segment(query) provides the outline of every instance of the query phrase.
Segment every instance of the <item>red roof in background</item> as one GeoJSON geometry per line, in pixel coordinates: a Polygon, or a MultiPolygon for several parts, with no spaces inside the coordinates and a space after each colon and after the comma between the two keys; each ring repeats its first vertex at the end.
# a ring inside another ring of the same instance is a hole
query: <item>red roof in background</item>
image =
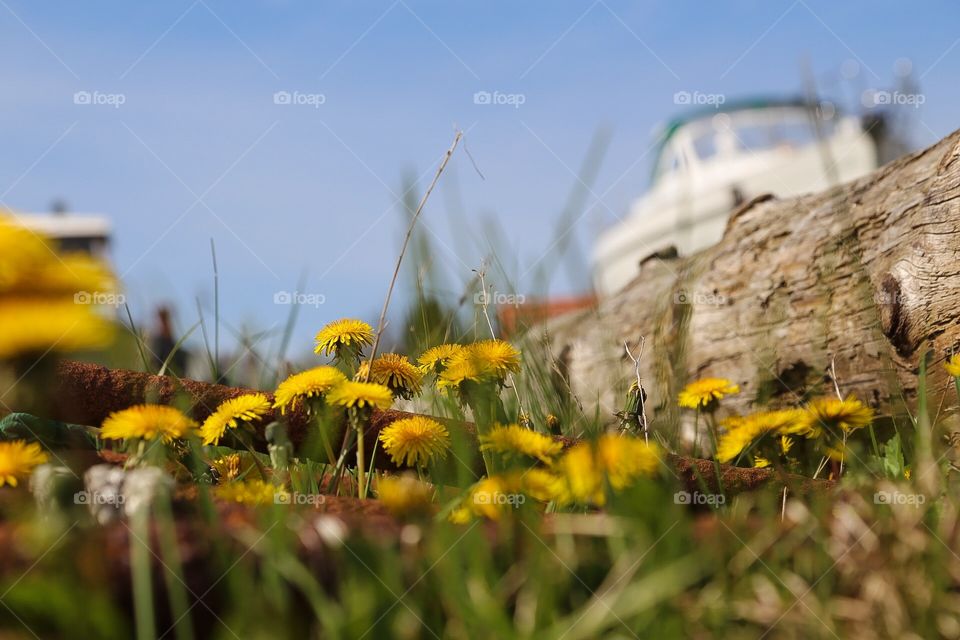
{"type": "Polygon", "coordinates": [[[538,323],[569,313],[595,307],[597,300],[593,293],[584,295],[533,300],[526,300],[522,303],[497,305],[497,316],[501,332],[506,337],[514,335],[520,330],[538,323]]]}

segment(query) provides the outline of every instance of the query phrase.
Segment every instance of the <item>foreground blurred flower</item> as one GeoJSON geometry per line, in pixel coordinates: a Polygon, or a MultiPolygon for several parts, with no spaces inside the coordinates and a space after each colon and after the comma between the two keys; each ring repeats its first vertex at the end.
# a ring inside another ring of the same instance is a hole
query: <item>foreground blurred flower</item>
{"type": "Polygon", "coordinates": [[[562,451],[564,445],[551,437],[521,426],[514,424],[505,426],[497,425],[487,434],[480,437],[480,451],[485,452],[492,452],[504,455],[508,457],[517,456],[525,456],[538,459],[546,463],[550,463],[556,455],[562,451]]]}
{"type": "Polygon", "coordinates": [[[396,517],[407,517],[430,513],[432,506],[434,489],[431,485],[420,481],[412,474],[408,473],[398,476],[387,476],[378,478],[376,488],[378,497],[383,506],[396,517]]]}
{"type": "Polygon", "coordinates": [[[451,359],[458,355],[463,351],[463,347],[458,344],[442,344],[431,348],[424,352],[418,359],[418,363],[424,372],[433,372],[438,373],[447,367],[451,359]]]}
{"type": "Polygon", "coordinates": [[[531,468],[521,471],[513,471],[484,478],[472,486],[463,502],[449,514],[448,520],[456,524],[466,524],[478,516],[497,521],[506,513],[527,503],[527,498],[544,503],[553,501],[571,502],[565,498],[569,495],[564,478],[549,470],[541,468],[531,468]]]}
{"type": "Polygon", "coordinates": [[[16,296],[27,295],[33,296],[73,298],[75,293],[109,293],[116,289],[116,280],[104,263],[84,254],[60,254],[46,238],[34,231],[21,226],[11,217],[0,215],[0,294],[16,296]]]}
{"type": "Polygon", "coordinates": [[[358,356],[363,347],[372,345],[374,338],[373,330],[370,325],[360,320],[346,318],[331,322],[322,328],[316,335],[316,345],[314,350],[316,354],[333,355],[339,358],[358,356]]]}
{"type": "Polygon", "coordinates": [[[510,486],[512,479],[501,476],[484,477],[472,487],[468,497],[467,508],[474,514],[496,521],[500,519],[508,504],[516,505],[520,500],[519,488],[515,486],[510,486]]]}
{"type": "Polygon", "coordinates": [[[19,441],[0,442],[0,487],[7,485],[16,487],[21,480],[29,477],[35,467],[47,462],[48,457],[40,445],[34,442],[30,443],[19,441]]]}
{"type": "Polygon", "coordinates": [[[280,503],[290,503],[289,494],[273,484],[262,480],[254,479],[250,480],[219,485],[214,489],[215,495],[221,500],[253,506],[280,503]]]}
{"type": "Polygon", "coordinates": [[[727,429],[719,438],[716,455],[717,460],[726,463],[740,455],[751,444],[767,435],[785,436],[789,434],[813,435],[805,427],[804,414],[802,410],[789,409],[785,410],[760,412],[744,417],[738,417],[727,419],[722,423],[727,429]]]}
{"type": "Polygon", "coordinates": [[[160,405],[144,404],[135,406],[113,413],[104,420],[100,433],[101,439],[134,439],[153,440],[159,437],[168,442],[188,435],[197,428],[198,424],[174,407],[160,405]]]}
{"type": "Polygon", "coordinates": [[[633,437],[604,434],[595,444],[586,442],[576,445],[567,451],[555,466],[555,471],[565,479],[565,501],[603,505],[606,500],[606,482],[615,491],[623,490],[633,484],[640,478],[654,475],[659,468],[661,455],[658,447],[633,437]]]}
{"type": "Polygon", "coordinates": [[[351,409],[377,408],[384,409],[389,408],[393,401],[393,396],[389,389],[383,385],[379,384],[350,381],[346,381],[332,388],[327,395],[327,399],[330,403],[351,409]]]}
{"type": "Polygon", "coordinates": [[[433,459],[443,459],[450,446],[450,439],[447,429],[437,421],[421,416],[415,416],[395,421],[381,431],[379,437],[384,446],[384,450],[388,453],[395,464],[416,467],[426,467],[433,459]]]}
{"type": "Polygon", "coordinates": [[[26,353],[45,353],[51,351],[63,352],[106,347],[113,339],[113,327],[109,321],[94,312],[89,306],[79,305],[70,300],[52,300],[40,298],[19,298],[0,300],[0,359],[6,359],[26,353]]]}
{"type": "Polygon", "coordinates": [[[108,345],[113,337],[113,325],[97,311],[101,296],[116,292],[116,282],[106,265],[89,256],[77,254],[58,254],[54,245],[41,235],[20,225],[11,217],[0,215],[0,359],[7,359],[26,354],[97,349],[108,345]]]}
{"type": "Polygon", "coordinates": [[[960,354],[957,354],[950,357],[944,364],[945,369],[949,375],[956,378],[960,378],[960,354]]]}
{"type": "Polygon", "coordinates": [[[696,409],[705,407],[725,396],[739,393],[739,386],[727,379],[721,378],[703,378],[687,385],[678,395],[678,406],[687,408],[696,409]]]}
{"type": "MultiPolygon", "coordinates": [[[[421,370],[412,364],[407,357],[393,353],[387,353],[374,360],[369,376],[369,381],[388,387],[395,396],[409,399],[420,393],[421,370]]],[[[359,381],[366,379],[368,371],[371,367],[367,361],[361,364],[356,377],[359,381]]]]}
{"type": "Polygon", "coordinates": [[[547,502],[560,499],[565,493],[565,486],[564,479],[549,470],[538,468],[530,468],[521,474],[520,484],[523,492],[538,501],[547,502]]]}
{"type": "Polygon", "coordinates": [[[871,424],[874,418],[874,411],[851,395],[843,400],[833,397],[818,398],[810,401],[804,408],[803,421],[804,425],[810,432],[817,433],[826,428],[833,435],[839,435],[838,432],[846,434],[871,424]]]}
{"type": "Polygon", "coordinates": [[[283,415],[288,410],[294,410],[298,404],[309,398],[321,397],[328,393],[334,387],[346,381],[345,375],[334,367],[326,366],[321,366],[299,373],[290,376],[277,387],[274,398],[274,408],[279,408],[283,415]]]}
{"type": "Polygon", "coordinates": [[[204,422],[201,428],[201,434],[204,445],[217,444],[229,428],[236,428],[240,423],[257,421],[271,411],[271,404],[267,396],[261,393],[246,394],[224,401],[204,422]]]}

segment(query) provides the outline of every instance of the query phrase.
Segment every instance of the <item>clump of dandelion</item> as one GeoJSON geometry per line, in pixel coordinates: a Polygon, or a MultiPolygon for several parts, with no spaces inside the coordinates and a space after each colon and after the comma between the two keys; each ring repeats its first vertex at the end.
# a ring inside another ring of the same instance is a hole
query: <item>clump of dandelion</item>
{"type": "MultiPolygon", "coordinates": [[[[465,346],[450,356],[445,367],[437,376],[436,383],[438,389],[455,392],[461,403],[471,409],[480,436],[484,436],[496,424],[510,422],[499,394],[509,375],[520,371],[520,352],[510,344],[501,340],[485,340],[465,346]]],[[[488,451],[482,451],[485,466],[489,476],[496,471],[495,464],[488,451]]]]}
{"type": "Polygon", "coordinates": [[[344,318],[330,323],[323,327],[315,336],[316,344],[314,351],[318,354],[332,355],[339,360],[346,361],[351,361],[360,357],[363,347],[372,345],[374,340],[374,332],[371,326],[365,322],[355,319],[344,318]]]}
{"type": "Polygon", "coordinates": [[[215,496],[222,500],[252,506],[256,506],[280,503],[289,503],[289,494],[272,483],[257,479],[252,479],[219,485],[214,490],[215,496]]]}
{"type": "Polygon", "coordinates": [[[554,471],[565,480],[565,497],[567,501],[601,506],[606,503],[606,484],[614,491],[621,491],[632,485],[641,478],[655,475],[660,467],[661,454],[658,446],[632,436],[605,434],[595,443],[583,442],[568,449],[554,466],[554,471]]]}
{"type": "Polygon", "coordinates": [[[441,373],[449,364],[451,360],[463,352],[463,347],[458,344],[442,344],[433,347],[424,352],[418,359],[418,363],[421,369],[425,373],[441,373]]]}
{"type": "Polygon", "coordinates": [[[537,459],[545,463],[550,463],[563,449],[562,443],[555,440],[551,437],[513,423],[512,425],[497,425],[486,434],[480,437],[480,451],[485,452],[493,452],[508,457],[522,456],[537,459]]]}
{"type": "Polygon", "coordinates": [[[141,440],[150,441],[159,438],[166,442],[191,435],[197,428],[198,424],[174,407],[149,404],[142,404],[112,413],[103,422],[99,436],[104,439],[129,440],[141,440]]]}
{"type": "Polygon", "coordinates": [[[356,377],[360,380],[365,380],[386,386],[397,397],[408,399],[420,394],[422,371],[410,362],[406,356],[393,353],[387,353],[375,359],[372,365],[368,362],[362,363],[356,377]]]}
{"type": "MultiPolygon", "coordinates": [[[[346,381],[346,376],[336,368],[329,366],[322,366],[292,375],[278,385],[274,397],[274,408],[278,408],[284,414],[310,399],[323,398],[333,388],[346,381]]],[[[307,403],[308,410],[311,404],[307,403]]]]}
{"type": "Polygon", "coordinates": [[[17,487],[21,480],[28,478],[36,467],[47,462],[49,458],[40,445],[34,442],[28,443],[21,440],[0,442],[0,487],[5,486],[17,487]]]}
{"type": "Polygon", "coordinates": [[[423,468],[436,459],[443,459],[450,447],[450,438],[447,429],[437,421],[421,416],[414,416],[394,421],[380,432],[379,439],[383,444],[385,452],[389,455],[395,464],[423,468]]]}
{"type": "Polygon", "coordinates": [[[722,378],[703,378],[687,385],[678,395],[678,405],[684,408],[697,409],[706,408],[725,396],[739,393],[739,386],[728,379],[722,378]]]}
{"type": "Polygon", "coordinates": [[[226,400],[206,419],[201,427],[201,435],[204,445],[217,444],[224,436],[228,429],[234,429],[244,423],[252,423],[258,421],[271,411],[271,404],[267,396],[261,393],[241,395],[237,397],[226,400]]]}
{"type": "Polygon", "coordinates": [[[385,476],[378,479],[376,486],[377,495],[380,501],[394,517],[403,518],[429,514],[432,509],[434,489],[431,485],[420,481],[413,474],[407,473],[397,476],[385,476]]]}

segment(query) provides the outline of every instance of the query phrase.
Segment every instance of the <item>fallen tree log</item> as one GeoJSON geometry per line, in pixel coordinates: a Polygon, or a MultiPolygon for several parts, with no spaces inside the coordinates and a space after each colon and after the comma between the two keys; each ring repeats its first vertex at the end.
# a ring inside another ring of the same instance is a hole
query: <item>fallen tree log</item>
{"type": "Polygon", "coordinates": [[[900,159],[859,180],[820,193],[784,200],[761,195],[733,212],[721,242],[690,257],[670,258],[658,254],[641,262],[635,280],[594,309],[553,320],[545,329],[549,343],[569,386],[589,413],[598,405],[608,416],[622,405],[623,392],[634,376],[633,365],[624,354],[624,341],[634,346],[641,335],[647,340],[641,368],[654,428],[678,424],[676,396],[688,381],[707,376],[730,378],[740,385],[742,394],[724,399],[724,407],[741,413],[763,405],[794,405],[814,394],[834,393],[831,364],[835,366],[837,384],[844,394],[853,393],[886,416],[901,415],[916,401],[918,365],[922,352],[930,353],[928,389],[942,391],[950,382],[939,363],[960,346],[960,131],[927,149],[900,159]]]}
{"type": "MultiPolygon", "coordinates": [[[[193,417],[200,422],[212,413],[222,401],[254,390],[119,369],[111,369],[93,364],[65,360],[57,366],[52,396],[56,401],[48,417],[70,423],[99,426],[110,413],[147,401],[167,404],[179,399],[188,403],[193,417]]],[[[830,489],[835,483],[792,475],[778,477],[772,469],[752,469],[721,465],[719,485],[714,463],[709,460],[670,455],[664,460],[665,466],[684,490],[714,492],[722,490],[728,495],[764,488],[779,489],[787,485],[795,495],[830,489]]],[[[379,431],[396,420],[414,415],[403,411],[388,410],[375,412],[365,435],[368,451],[372,452],[379,431]]],[[[283,417],[289,428],[290,440],[298,447],[305,442],[309,426],[306,414],[300,410],[283,417]]],[[[473,423],[445,420],[449,428],[456,429],[475,442],[476,430],[473,423]]],[[[387,456],[380,454],[372,460],[375,467],[384,470],[398,470],[387,456]]],[[[560,437],[566,446],[574,444],[576,440],[560,437]]],[[[351,455],[346,459],[351,462],[356,457],[351,455]]],[[[474,470],[480,475],[481,467],[474,470]]]]}

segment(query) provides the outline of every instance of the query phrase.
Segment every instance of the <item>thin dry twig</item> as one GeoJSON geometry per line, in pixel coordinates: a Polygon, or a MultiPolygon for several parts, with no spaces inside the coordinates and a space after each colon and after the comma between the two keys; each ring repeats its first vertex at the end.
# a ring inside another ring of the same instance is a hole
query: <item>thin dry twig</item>
{"type": "Polygon", "coordinates": [[[638,397],[639,398],[645,441],[649,444],[649,430],[645,408],[645,402],[644,393],[640,371],[640,362],[643,354],[645,343],[645,336],[640,336],[638,347],[638,354],[635,358],[626,340],[624,346],[627,356],[634,364],[638,397]]]}
{"type": "MultiPolygon", "coordinates": [[[[405,253],[406,251],[417,221],[429,197],[463,136],[462,131],[457,130],[453,141],[440,164],[429,186],[422,197],[408,227],[404,241],[402,245],[384,302],[378,322],[376,334],[369,359],[372,364],[376,357],[386,320],[386,316],[405,253]]],[[[373,366],[367,368],[364,381],[369,382],[373,366]]]]}

